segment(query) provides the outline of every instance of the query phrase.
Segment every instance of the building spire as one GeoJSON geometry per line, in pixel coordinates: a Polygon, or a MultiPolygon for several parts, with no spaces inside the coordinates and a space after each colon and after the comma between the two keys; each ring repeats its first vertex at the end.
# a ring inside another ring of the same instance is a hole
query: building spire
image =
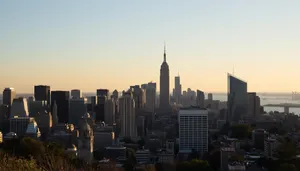
{"type": "Polygon", "coordinates": [[[166,46],[164,41],[164,62],[166,62],[166,46]]]}

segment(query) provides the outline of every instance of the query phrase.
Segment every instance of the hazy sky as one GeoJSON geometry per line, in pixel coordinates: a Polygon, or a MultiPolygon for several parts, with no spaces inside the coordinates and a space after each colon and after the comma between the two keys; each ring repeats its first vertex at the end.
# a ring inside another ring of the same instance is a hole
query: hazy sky
{"type": "Polygon", "coordinates": [[[7,87],[14,87],[18,93],[33,92],[33,84],[45,84],[50,85],[52,89],[59,89],[66,90],[78,88],[86,92],[93,92],[98,88],[103,88],[123,90],[131,85],[140,84],[152,81],[159,83],[159,72],[161,63],[163,59],[163,45],[165,40],[167,45],[167,60],[170,66],[171,88],[173,88],[175,75],[180,74],[183,88],[199,89],[214,92],[227,92],[227,82],[226,73],[235,70],[235,75],[248,82],[248,90],[262,92],[281,92],[300,91],[300,9],[300,1],[296,0],[195,0],[149,0],[108,0],[81,1],[73,0],[53,0],[49,1],[33,0],[20,1],[14,0],[2,0],[0,4],[0,89],[7,87]]]}

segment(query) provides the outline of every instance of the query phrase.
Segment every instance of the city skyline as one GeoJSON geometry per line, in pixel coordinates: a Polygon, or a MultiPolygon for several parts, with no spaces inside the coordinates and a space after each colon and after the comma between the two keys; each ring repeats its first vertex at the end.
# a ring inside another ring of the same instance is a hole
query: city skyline
{"type": "Polygon", "coordinates": [[[119,91],[127,89],[131,85],[142,84],[152,81],[159,84],[159,70],[162,60],[164,40],[166,41],[168,61],[170,68],[170,91],[174,86],[174,78],[179,73],[183,90],[190,88],[194,90],[199,89],[205,92],[227,92],[227,73],[233,73],[233,67],[236,76],[248,82],[248,91],[263,92],[286,92],[299,91],[300,83],[294,80],[300,73],[297,69],[298,57],[300,53],[297,48],[300,37],[298,32],[300,25],[296,22],[300,14],[298,7],[300,2],[285,2],[274,0],[243,2],[231,0],[232,3],[217,1],[212,2],[196,1],[183,2],[177,1],[161,1],[141,2],[137,1],[123,2],[112,1],[108,2],[90,1],[93,3],[82,3],[78,1],[50,2],[28,1],[15,3],[11,1],[2,2],[0,9],[1,21],[0,49],[1,62],[0,67],[2,67],[0,88],[14,87],[17,93],[32,93],[35,85],[50,85],[52,90],[70,90],[76,88],[80,89],[84,92],[94,92],[99,88],[115,89],[119,91]]]}

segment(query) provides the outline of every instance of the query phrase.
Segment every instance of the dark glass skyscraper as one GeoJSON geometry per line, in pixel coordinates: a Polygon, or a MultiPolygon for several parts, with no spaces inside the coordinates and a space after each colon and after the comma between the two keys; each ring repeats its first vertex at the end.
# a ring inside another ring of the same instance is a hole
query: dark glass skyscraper
{"type": "Polygon", "coordinates": [[[228,122],[236,122],[243,118],[247,113],[248,103],[247,84],[247,83],[229,74],[228,75],[228,97],[227,104],[228,108],[227,119],[228,122]]]}
{"type": "Polygon", "coordinates": [[[69,111],[69,101],[70,95],[69,91],[51,91],[51,104],[53,108],[54,102],[55,102],[57,106],[57,115],[59,123],[68,123],[69,111]]]}
{"type": "Polygon", "coordinates": [[[159,105],[162,110],[166,109],[166,110],[170,108],[170,97],[169,86],[170,88],[169,81],[169,67],[167,62],[166,61],[166,53],[164,48],[164,60],[162,64],[161,63],[160,76],[160,101],[159,105]]]}
{"type": "Polygon", "coordinates": [[[50,104],[50,86],[44,85],[36,85],[38,86],[34,86],[34,96],[36,101],[47,101],[47,104],[50,104]]]}

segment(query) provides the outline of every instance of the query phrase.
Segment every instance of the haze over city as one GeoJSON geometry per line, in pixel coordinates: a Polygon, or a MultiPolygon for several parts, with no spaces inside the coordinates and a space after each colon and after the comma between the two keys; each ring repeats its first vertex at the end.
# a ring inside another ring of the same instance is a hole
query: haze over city
{"type": "Polygon", "coordinates": [[[9,87],[14,87],[18,93],[33,93],[33,85],[42,84],[51,85],[51,89],[69,90],[73,88],[79,88],[84,92],[93,92],[100,87],[122,90],[133,84],[139,84],[151,81],[159,82],[159,71],[160,65],[163,60],[163,46],[166,41],[167,60],[170,67],[170,88],[174,87],[174,77],[179,73],[184,89],[189,88],[213,92],[227,92],[227,72],[232,73],[234,68],[235,75],[248,82],[248,90],[259,92],[289,92],[299,90],[300,82],[295,80],[300,73],[298,66],[300,53],[297,49],[300,38],[299,29],[299,1],[260,0],[248,1],[233,0],[227,1],[142,1],[95,1],[83,2],[82,1],[21,1],[17,3],[10,1],[3,1],[0,5],[1,24],[0,31],[1,81],[0,88],[9,87]]]}

